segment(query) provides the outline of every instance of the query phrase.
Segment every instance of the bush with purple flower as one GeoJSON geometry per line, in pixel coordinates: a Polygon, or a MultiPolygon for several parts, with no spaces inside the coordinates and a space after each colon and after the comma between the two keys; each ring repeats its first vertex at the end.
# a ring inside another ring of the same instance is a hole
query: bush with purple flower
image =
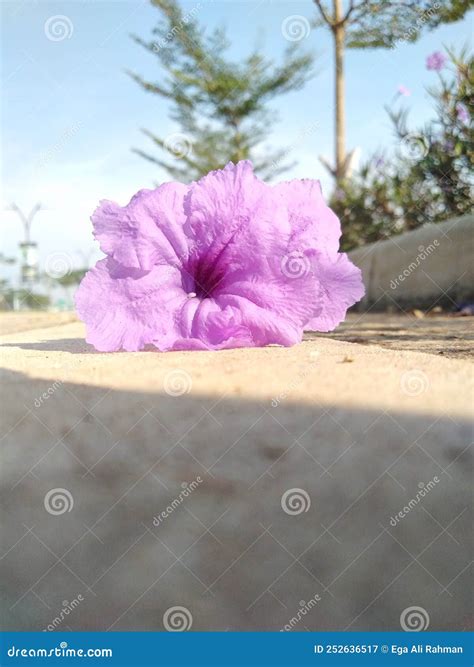
{"type": "Polygon", "coordinates": [[[474,158],[474,139],[472,117],[474,105],[474,62],[467,48],[456,53],[452,50],[436,51],[427,57],[427,68],[433,71],[446,70],[437,79],[437,85],[427,90],[434,103],[435,113],[432,121],[419,128],[410,128],[408,121],[408,110],[401,105],[404,90],[399,88],[390,106],[386,108],[394,127],[396,139],[395,153],[381,165],[379,152],[351,177],[339,185],[330,202],[343,221],[343,238],[342,247],[346,250],[421,226],[428,222],[437,222],[472,211],[472,165],[474,158]]]}

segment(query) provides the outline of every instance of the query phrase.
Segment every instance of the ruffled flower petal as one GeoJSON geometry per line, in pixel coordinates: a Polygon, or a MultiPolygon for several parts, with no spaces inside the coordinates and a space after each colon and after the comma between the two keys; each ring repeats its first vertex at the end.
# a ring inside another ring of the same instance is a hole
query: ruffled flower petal
{"type": "Polygon", "coordinates": [[[274,191],[286,204],[292,229],[291,251],[303,253],[309,249],[324,249],[329,255],[334,255],[338,252],[341,233],[341,228],[339,220],[333,211],[328,207],[323,198],[321,186],[318,180],[305,179],[282,182],[273,187],[274,191]]]}
{"type": "Polygon", "coordinates": [[[305,325],[305,330],[311,330],[323,332],[331,331],[345,319],[347,309],[355,304],[363,297],[365,292],[361,272],[349,259],[345,253],[339,253],[334,260],[322,254],[314,263],[314,268],[321,286],[321,311],[318,315],[311,318],[305,325]]]}
{"type": "Polygon", "coordinates": [[[338,254],[340,227],[338,219],[324,202],[319,182],[310,180],[286,182],[274,187],[261,182],[253,173],[251,162],[241,162],[210,173],[189,187],[173,183],[140,192],[123,208],[111,202],[103,202],[93,217],[96,236],[108,257],[86,275],[78,290],[76,298],[77,309],[87,328],[87,340],[100,351],[137,350],[153,345],[160,350],[208,350],[273,344],[292,345],[301,341],[304,328],[331,331],[344,317],[347,309],[364,294],[360,273],[343,254],[338,254]]]}
{"type": "Polygon", "coordinates": [[[148,272],[123,267],[110,257],[98,262],[95,268],[87,273],[76,293],[75,299],[77,312],[86,324],[86,340],[100,351],[114,351],[122,349],[128,351],[137,351],[152,343],[158,337],[161,342],[166,350],[181,333],[175,322],[175,315],[180,312],[187,299],[181,285],[181,278],[178,270],[170,266],[157,266],[148,272]]]}
{"type": "Polygon", "coordinates": [[[214,171],[190,186],[189,193],[185,199],[184,206],[187,219],[184,229],[194,250],[191,256],[189,270],[204,283],[208,282],[213,286],[218,282],[225,282],[234,271],[243,270],[264,274],[267,268],[267,258],[281,255],[286,249],[291,231],[286,205],[274,196],[273,189],[255,176],[250,162],[243,161],[235,165],[230,163],[222,170],[214,171]]]}
{"type": "Polygon", "coordinates": [[[248,329],[242,322],[242,313],[236,308],[219,305],[214,299],[210,298],[199,301],[194,311],[192,321],[185,325],[181,319],[182,338],[177,339],[173,344],[171,349],[175,350],[184,349],[200,349],[215,350],[233,347],[243,347],[252,346],[253,341],[248,329]]]}
{"type": "Polygon", "coordinates": [[[124,208],[111,201],[103,200],[92,216],[95,237],[99,242],[102,251],[126,267],[149,270],[157,264],[180,266],[186,261],[189,245],[183,230],[185,219],[183,208],[183,200],[188,190],[187,186],[180,183],[166,183],[153,190],[140,190],[124,208]]]}

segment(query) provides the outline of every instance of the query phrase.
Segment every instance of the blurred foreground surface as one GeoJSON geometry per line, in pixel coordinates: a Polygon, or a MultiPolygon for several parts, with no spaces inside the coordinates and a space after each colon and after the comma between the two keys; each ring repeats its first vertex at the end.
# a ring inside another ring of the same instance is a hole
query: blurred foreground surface
{"type": "MultiPolygon", "coordinates": [[[[389,348],[401,350],[409,350],[437,354],[455,358],[474,358],[474,319],[470,317],[456,317],[447,314],[419,317],[412,315],[380,313],[348,314],[346,321],[329,334],[305,333],[305,340],[322,337],[362,344],[374,344],[389,348]]],[[[29,311],[31,312],[20,312],[0,313],[0,335],[76,322],[77,318],[73,312],[53,313],[29,311]]]]}
{"type": "Polygon", "coordinates": [[[163,630],[171,608],[179,607],[193,630],[278,630],[288,624],[295,630],[400,630],[400,619],[413,606],[421,608],[431,630],[472,630],[471,594],[470,454],[474,364],[466,359],[471,318],[352,315],[332,336],[313,335],[296,347],[160,354],[155,352],[99,354],[84,342],[84,328],[69,315],[11,313],[1,317],[3,366],[2,455],[3,520],[0,582],[4,629],[39,630],[51,626],[64,630],[163,630]]]}

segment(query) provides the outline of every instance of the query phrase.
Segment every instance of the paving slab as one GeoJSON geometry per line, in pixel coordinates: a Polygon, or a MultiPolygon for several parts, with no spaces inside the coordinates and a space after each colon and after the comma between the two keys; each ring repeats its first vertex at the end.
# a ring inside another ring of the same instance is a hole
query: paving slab
{"type": "Polygon", "coordinates": [[[18,321],[1,335],[3,377],[1,438],[3,537],[0,558],[4,629],[165,630],[172,615],[193,630],[399,630],[413,606],[421,607],[431,630],[471,628],[471,459],[474,364],[469,359],[402,349],[372,344],[374,322],[369,336],[353,319],[331,337],[310,337],[298,346],[204,352],[98,354],[84,342],[83,324],[67,320],[18,321]],[[369,338],[362,344],[344,338],[369,338]]]}
{"type": "MultiPolygon", "coordinates": [[[[458,359],[474,359],[474,318],[453,313],[426,314],[419,310],[405,313],[377,313],[349,314],[346,320],[330,335],[330,339],[341,340],[362,344],[374,344],[391,349],[423,352],[458,359]]],[[[305,337],[309,339],[328,335],[308,333],[305,337]]]]}

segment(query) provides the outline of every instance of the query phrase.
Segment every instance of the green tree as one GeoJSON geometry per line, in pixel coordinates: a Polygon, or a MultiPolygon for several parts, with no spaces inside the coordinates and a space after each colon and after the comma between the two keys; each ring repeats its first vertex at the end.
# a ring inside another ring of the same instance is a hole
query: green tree
{"type": "Polygon", "coordinates": [[[325,163],[325,165],[339,182],[347,173],[350,162],[351,154],[346,154],[345,133],[345,78],[344,61],[346,48],[394,48],[402,42],[416,42],[424,29],[432,29],[441,24],[460,20],[472,5],[474,0],[385,0],[380,1],[370,0],[327,0],[313,0],[318,10],[317,26],[324,26],[330,30],[334,45],[335,97],[335,163],[333,167],[325,163]]]}
{"type": "Polygon", "coordinates": [[[474,128],[473,121],[474,99],[474,61],[465,48],[458,55],[448,49],[449,64],[437,73],[438,84],[427,89],[434,103],[436,114],[435,118],[423,127],[413,130],[408,126],[408,113],[405,109],[395,110],[387,109],[394,126],[395,136],[400,142],[399,165],[395,178],[395,185],[400,201],[404,203],[404,217],[406,229],[410,229],[432,220],[441,220],[451,216],[461,215],[472,210],[471,190],[473,185],[472,168],[474,161],[474,128]]]}
{"type": "Polygon", "coordinates": [[[158,82],[147,81],[135,73],[128,72],[145,90],[166,99],[171,105],[171,118],[179,125],[181,132],[164,137],[155,135],[152,131],[142,130],[162,152],[158,155],[135,149],[138,154],[164,168],[174,178],[185,181],[196,179],[213,169],[221,168],[230,160],[235,162],[247,158],[253,161],[256,171],[266,178],[275,176],[291,166],[285,163],[286,150],[271,151],[261,147],[276,117],[267,110],[267,103],[279,95],[301,88],[313,74],[313,55],[302,53],[290,45],[285,53],[282,64],[277,64],[255,50],[241,63],[232,62],[226,51],[230,45],[223,29],[217,29],[208,35],[199,25],[196,19],[200,5],[185,13],[175,0],[152,0],[152,4],[160,11],[162,19],[154,29],[152,41],[146,41],[135,35],[134,40],[157,58],[161,67],[161,75],[158,82]]]}
{"type": "Polygon", "coordinates": [[[435,116],[422,127],[415,129],[409,127],[407,110],[399,107],[396,101],[387,111],[392,121],[397,142],[397,152],[391,160],[380,154],[373,156],[351,177],[340,183],[332,195],[331,205],[341,218],[343,229],[343,249],[348,250],[357,246],[387,238],[391,235],[416,228],[428,222],[437,222],[472,211],[472,165],[474,161],[474,61],[465,48],[457,54],[448,50],[449,60],[437,74],[438,83],[427,90],[434,102],[435,116]]]}

